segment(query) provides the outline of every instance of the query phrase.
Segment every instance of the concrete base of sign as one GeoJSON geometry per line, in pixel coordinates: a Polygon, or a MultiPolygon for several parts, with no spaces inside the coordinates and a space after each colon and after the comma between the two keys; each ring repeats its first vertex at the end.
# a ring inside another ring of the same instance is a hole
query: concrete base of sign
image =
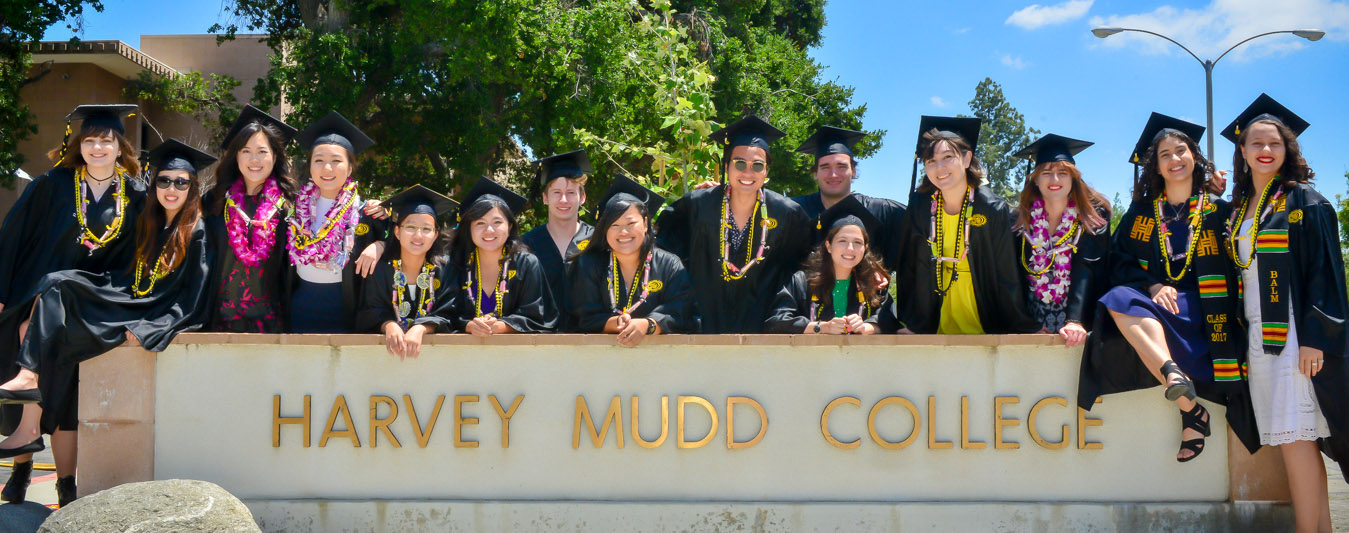
{"type": "Polygon", "coordinates": [[[852,531],[856,532],[909,530],[972,531],[1278,531],[1290,529],[1293,519],[1291,505],[1266,502],[1190,503],[810,503],[657,503],[410,501],[332,501],[270,500],[246,502],[263,531],[631,531],[852,531]]]}

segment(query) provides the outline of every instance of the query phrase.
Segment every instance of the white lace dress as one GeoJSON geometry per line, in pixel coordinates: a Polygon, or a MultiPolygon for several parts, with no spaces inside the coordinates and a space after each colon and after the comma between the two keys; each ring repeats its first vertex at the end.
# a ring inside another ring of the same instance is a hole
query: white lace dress
{"type": "MultiPolygon", "coordinates": [[[[1248,325],[1248,354],[1249,383],[1254,411],[1262,445],[1278,445],[1330,436],[1327,422],[1319,407],[1311,381],[1299,371],[1299,351],[1292,303],[1290,297],[1287,341],[1280,355],[1264,354],[1262,343],[1260,302],[1257,258],[1241,273],[1245,290],[1243,301],[1245,317],[1248,325]]],[[[1239,255],[1243,260],[1251,255],[1251,238],[1239,238],[1237,242],[1239,255]]],[[[1238,235],[1245,236],[1250,228],[1251,220],[1245,220],[1238,235]]]]}

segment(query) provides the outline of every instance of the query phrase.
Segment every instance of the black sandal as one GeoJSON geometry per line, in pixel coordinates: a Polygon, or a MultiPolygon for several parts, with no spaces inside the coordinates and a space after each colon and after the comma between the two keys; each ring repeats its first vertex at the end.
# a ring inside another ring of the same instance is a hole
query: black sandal
{"type": "Polygon", "coordinates": [[[1190,450],[1194,453],[1187,457],[1177,457],[1178,462],[1187,462],[1197,457],[1203,451],[1206,437],[1211,436],[1210,421],[1206,419],[1208,412],[1200,403],[1196,402],[1195,407],[1188,411],[1181,411],[1182,432],[1186,429],[1191,429],[1201,433],[1203,437],[1181,441],[1180,451],[1190,450]]]}
{"type": "Polygon", "coordinates": [[[1189,377],[1183,372],[1179,368],[1174,361],[1167,361],[1160,367],[1160,372],[1165,379],[1172,375],[1177,375],[1181,378],[1174,383],[1169,379],[1166,380],[1168,384],[1164,394],[1168,401],[1175,401],[1183,396],[1193,401],[1196,397],[1193,383],[1189,377]]]}

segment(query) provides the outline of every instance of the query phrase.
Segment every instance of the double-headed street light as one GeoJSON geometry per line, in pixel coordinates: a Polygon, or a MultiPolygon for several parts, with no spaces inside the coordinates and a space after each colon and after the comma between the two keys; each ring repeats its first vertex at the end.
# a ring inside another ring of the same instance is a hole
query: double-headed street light
{"type": "Polygon", "coordinates": [[[1316,41],[1324,37],[1325,32],[1317,29],[1282,30],[1263,33],[1244,39],[1229,48],[1213,60],[1202,60],[1193,52],[1183,45],[1171,38],[1155,32],[1141,29],[1116,27],[1099,27],[1092,30],[1092,34],[1103,39],[1115,34],[1123,32],[1139,32],[1162,38],[1178,46],[1188,53],[1202,65],[1205,71],[1206,83],[1207,130],[1208,134],[1207,155],[1211,160],[1214,156],[1214,139],[1217,133],[1214,129],[1213,116],[1213,94],[1212,71],[1217,62],[1234,49],[1245,43],[1260,37],[1277,34],[1289,33],[1311,41],[1316,41]]]}

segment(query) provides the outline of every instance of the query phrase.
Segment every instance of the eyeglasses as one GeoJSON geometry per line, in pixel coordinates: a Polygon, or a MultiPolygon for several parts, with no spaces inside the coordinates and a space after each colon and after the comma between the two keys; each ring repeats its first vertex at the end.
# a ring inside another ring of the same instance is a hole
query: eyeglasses
{"type": "Polygon", "coordinates": [[[190,179],[184,178],[170,178],[162,176],[158,176],[155,181],[156,187],[160,189],[168,189],[171,185],[176,189],[180,191],[185,191],[189,189],[192,182],[190,179]]]}
{"type": "Polygon", "coordinates": [[[733,159],[733,167],[738,171],[744,171],[748,168],[751,168],[754,173],[762,173],[766,168],[766,163],[762,161],[755,161],[751,163],[749,161],[742,159],[733,159]]]}
{"type": "Polygon", "coordinates": [[[399,225],[400,231],[410,236],[414,236],[419,234],[423,236],[431,236],[437,234],[437,229],[430,227],[400,226],[399,225]]]}

